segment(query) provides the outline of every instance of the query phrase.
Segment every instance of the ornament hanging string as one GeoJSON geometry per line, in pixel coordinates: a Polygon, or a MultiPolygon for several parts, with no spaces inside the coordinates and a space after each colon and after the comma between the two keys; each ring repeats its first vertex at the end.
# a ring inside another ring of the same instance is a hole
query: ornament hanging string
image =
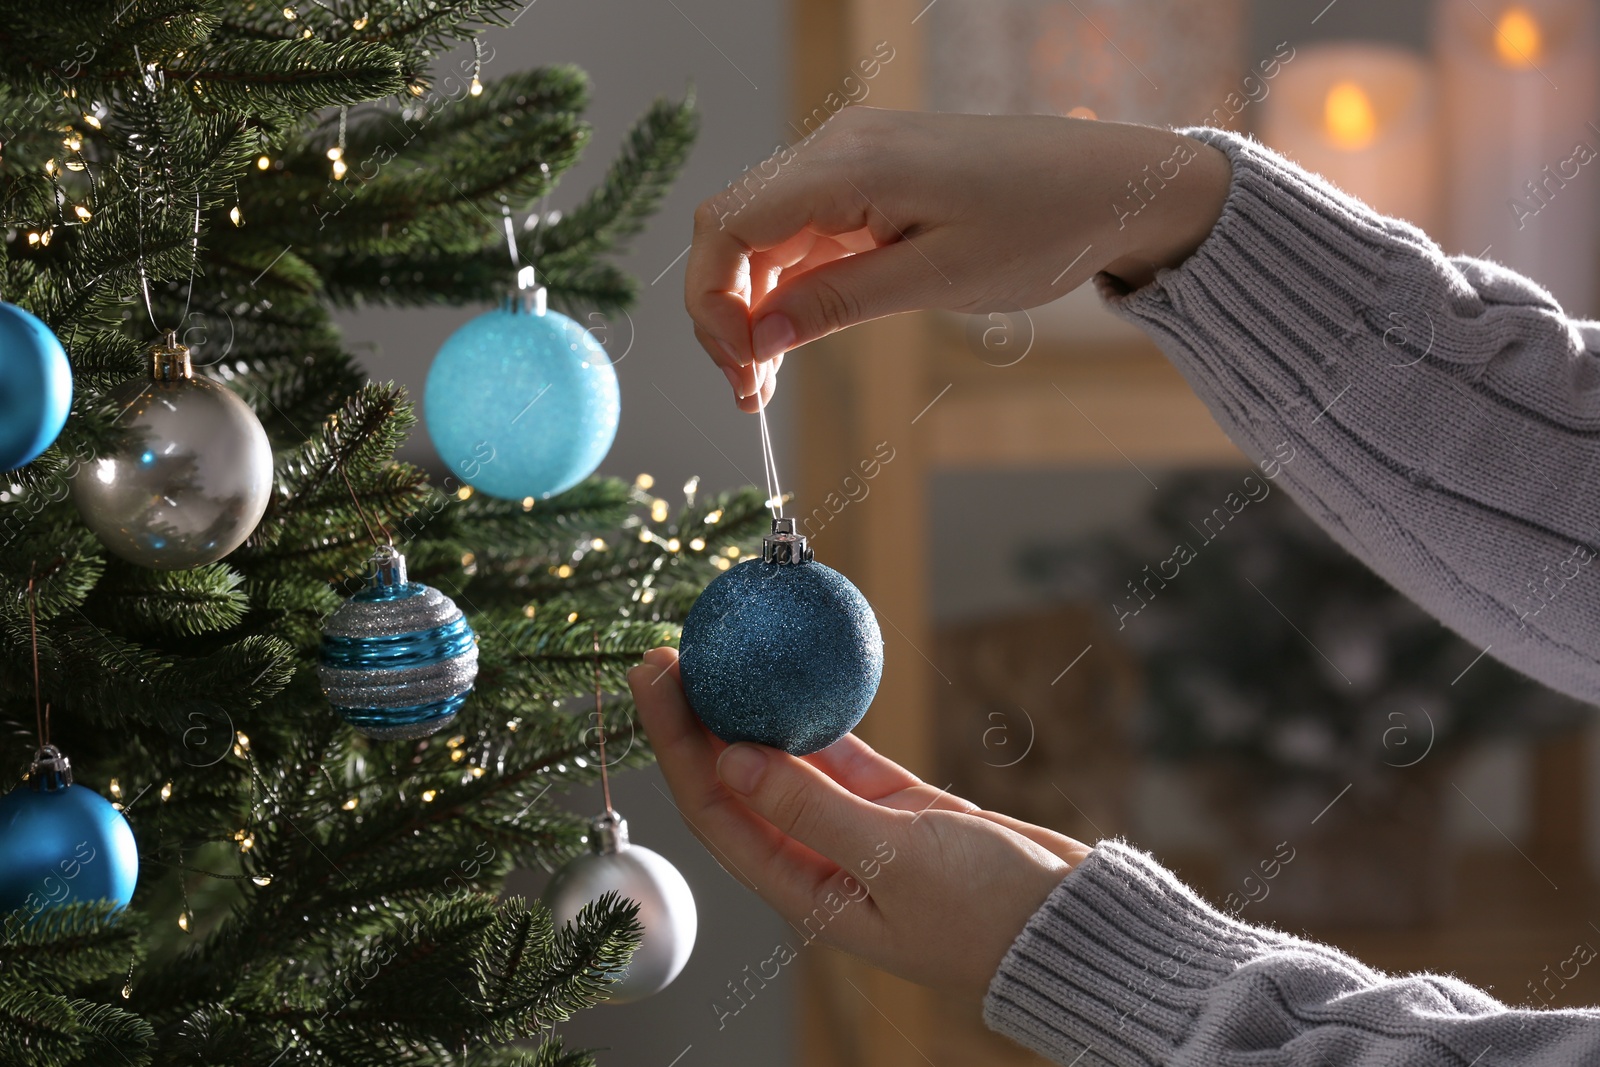
{"type": "MultiPolygon", "coordinates": [[[[502,205],[503,224],[509,254],[513,268],[517,273],[518,290],[537,288],[537,263],[541,250],[544,229],[548,219],[548,205],[550,193],[548,186],[541,198],[534,228],[533,249],[531,255],[532,263],[524,268],[519,250],[510,205],[502,205]]],[[[549,177],[549,165],[542,162],[538,165],[542,175],[549,177]]]]}
{"type": "Polygon", "coordinates": [[[609,786],[608,766],[605,749],[605,737],[603,715],[603,698],[601,678],[601,649],[598,630],[592,630],[594,655],[595,704],[597,743],[603,798],[606,814],[614,814],[609,786]]]}
{"type": "Polygon", "coordinates": [[[353,487],[343,463],[336,463],[336,465],[367,532],[376,547],[393,546],[393,538],[387,528],[382,522],[381,516],[378,520],[378,527],[384,534],[383,540],[379,539],[353,487]]]}
{"type": "Polygon", "coordinates": [[[37,600],[36,581],[31,564],[26,594],[28,602],[33,676],[36,711],[36,729],[40,750],[49,745],[49,728],[48,705],[42,705],[39,656],[38,649],[37,600]]]}
{"type": "MultiPolygon", "coordinates": [[[[153,328],[159,333],[164,333],[154,314],[149,278],[145,261],[145,201],[144,162],[138,165],[139,183],[135,190],[136,224],[138,243],[136,264],[142,296],[153,328]]],[[[191,246],[191,269],[187,286],[184,309],[178,323],[180,328],[187,319],[191,308],[195,280],[198,268],[198,250],[201,228],[202,204],[201,191],[196,187],[191,246]]],[[[135,63],[144,71],[144,88],[153,96],[165,81],[158,72],[144,67],[137,44],[133,48],[135,63]]]]}
{"type": "Polygon", "coordinates": [[[763,464],[768,495],[767,506],[773,510],[774,519],[781,519],[783,515],[783,498],[778,476],[778,470],[766,415],[766,404],[758,386],[758,415],[762,447],[763,464]]]}

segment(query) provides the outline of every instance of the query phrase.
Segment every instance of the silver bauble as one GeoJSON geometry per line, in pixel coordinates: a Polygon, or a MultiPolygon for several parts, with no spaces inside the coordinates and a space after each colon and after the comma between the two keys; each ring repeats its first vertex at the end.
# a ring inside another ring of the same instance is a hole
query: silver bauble
{"type": "Polygon", "coordinates": [[[339,714],[365,736],[386,740],[421,738],[449,726],[472,689],[478,670],[477,638],[460,609],[436,588],[408,580],[405,557],[389,544],[375,550],[367,586],[334,611],[324,624],[317,672],[325,693],[339,714]]]}
{"type": "Polygon", "coordinates": [[[609,811],[592,821],[589,838],[591,853],[576,857],[554,875],[541,897],[559,925],[574,920],[582,908],[610,891],[638,903],[638,920],[643,929],[642,939],[622,978],[609,989],[609,1003],[627,1003],[653,995],[672,983],[690,958],[697,932],[697,910],[689,885],[673,865],[656,852],[629,842],[626,820],[609,811]]]}
{"type": "Polygon", "coordinates": [[[120,410],[114,426],[122,433],[116,446],[81,463],[73,477],[73,496],[84,521],[109,551],[133,563],[159,570],[187,569],[221,559],[242,544],[254,530],[268,504],[272,488],[272,453],[266,434],[252,409],[232,391],[192,372],[188,351],[171,334],[152,350],[152,375],[123,382],[108,395],[120,410]]]}

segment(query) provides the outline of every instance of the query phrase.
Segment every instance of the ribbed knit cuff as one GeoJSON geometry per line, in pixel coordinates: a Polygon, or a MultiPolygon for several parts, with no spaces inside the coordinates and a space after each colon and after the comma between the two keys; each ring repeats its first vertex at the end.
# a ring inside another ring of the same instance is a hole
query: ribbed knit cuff
{"type": "Polygon", "coordinates": [[[1244,963],[1271,948],[1294,944],[1313,950],[1318,948],[1284,935],[1239,923],[1210,907],[1147,854],[1119,841],[1104,841],[1058,885],[1010,948],[990,985],[984,1003],[984,1021],[992,1029],[1058,1063],[1084,1067],[1167,1063],[1195,1028],[1206,993],[1244,963]]]}

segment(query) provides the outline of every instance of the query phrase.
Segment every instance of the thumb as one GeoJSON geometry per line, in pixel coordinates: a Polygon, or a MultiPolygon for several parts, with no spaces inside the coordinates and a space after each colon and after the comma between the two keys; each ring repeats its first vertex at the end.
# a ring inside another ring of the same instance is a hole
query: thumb
{"type": "Polygon", "coordinates": [[[810,763],[776,749],[741,741],[726,748],[717,762],[718,775],[726,787],[775,828],[849,871],[875,855],[879,845],[892,837],[898,839],[897,813],[854,795],[810,763]]]}
{"type": "Polygon", "coordinates": [[[902,240],[838,259],[785,278],[752,309],[752,349],[757,360],[766,361],[786,351],[855,324],[888,315],[938,305],[951,283],[909,240],[902,240]]]}

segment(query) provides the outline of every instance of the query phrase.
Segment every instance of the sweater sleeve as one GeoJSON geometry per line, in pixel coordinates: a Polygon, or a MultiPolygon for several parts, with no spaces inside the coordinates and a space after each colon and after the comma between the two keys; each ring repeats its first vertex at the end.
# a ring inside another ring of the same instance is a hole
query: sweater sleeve
{"type": "Polygon", "coordinates": [[[1561,692],[1600,704],[1600,567],[1590,567],[1600,540],[1600,323],[1574,320],[1540,286],[1490,261],[1446,256],[1420,229],[1374,211],[1246,137],[1210,128],[1181,130],[1226,152],[1234,171],[1220,222],[1190,259],[1129,294],[1104,274],[1095,281],[1111,309],[1152,335],[1237,445],[1256,458],[1287,456],[1281,480],[1300,505],[1365,564],[1480,649],[1561,692]]]}
{"type": "Polygon", "coordinates": [[[1213,1067],[1248,1064],[1258,1067],[1564,1067],[1600,1063],[1600,1009],[1514,1010],[1455,978],[1434,975],[1386,976],[1331,948],[1236,921],[1209,906],[1146,854],[1119,841],[1102,842],[1055,889],[1009,950],[987,992],[983,1011],[988,1026],[1057,1063],[1074,1067],[1213,1067]]]}

